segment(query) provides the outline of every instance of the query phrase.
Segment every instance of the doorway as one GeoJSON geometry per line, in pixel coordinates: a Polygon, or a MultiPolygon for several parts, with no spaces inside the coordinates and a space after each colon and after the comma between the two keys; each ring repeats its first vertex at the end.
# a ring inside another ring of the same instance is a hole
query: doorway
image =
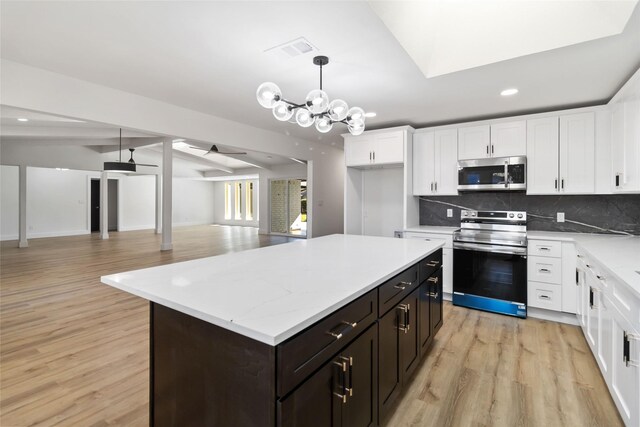
{"type": "Polygon", "coordinates": [[[274,234],[282,234],[300,237],[306,237],[307,231],[307,183],[306,179],[275,179],[270,181],[270,231],[274,234]]]}
{"type": "MultiPolygon", "coordinates": [[[[118,180],[114,179],[108,179],[108,231],[118,231],[118,180]]],[[[100,179],[91,179],[91,216],[91,232],[100,232],[100,179]]]]}

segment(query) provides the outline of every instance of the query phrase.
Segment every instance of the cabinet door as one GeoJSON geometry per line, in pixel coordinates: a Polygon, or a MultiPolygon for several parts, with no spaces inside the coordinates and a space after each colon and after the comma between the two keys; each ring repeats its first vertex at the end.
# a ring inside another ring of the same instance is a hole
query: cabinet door
{"type": "Polygon", "coordinates": [[[490,143],[490,129],[489,125],[482,125],[484,126],[467,127],[458,129],[458,160],[471,159],[476,159],[490,157],[489,149],[490,143]]]}
{"type": "Polygon", "coordinates": [[[527,128],[526,121],[516,121],[491,125],[491,153],[492,157],[501,157],[522,156],[526,156],[527,136],[527,128]]]}
{"type": "Polygon", "coordinates": [[[595,192],[595,116],[593,112],[570,115],[560,117],[559,145],[560,149],[560,191],[565,194],[589,194],[595,192]]]}
{"type": "Polygon", "coordinates": [[[390,311],[380,319],[378,324],[379,332],[378,388],[379,406],[379,419],[382,420],[392,406],[400,391],[401,385],[401,377],[399,351],[399,334],[402,333],[398,328],[402,310],[397,307],[390,311]]]}
{"type": "Polygon", "coordinates": [[[612,166],[612,187],[614,192],[640,192],[640,100],[635,100],[618,104],[613,107],[612,114],[611,148],[612,166]]]}
{"type": "Polygon", "coordinates": [[[434,132],[421,132],[413,135],[413,195],[428,195],[433,193],[434,180],[434,166],[435,162],[434,155],[434,132]]]}
{"type": "Polygon", "coordinates": [[[431,322],[430,320],[432,334],[434,337],[443,324],[442,295],[442,267],[439,271],[426,280],[430,285],[430,310],[431,322]]]}
{"type": "Polygon", "coordinates": [[[401,302],[400,307],[406,307],[406,319],[401,321],[402,326],[402,330],[399,337],[400,343],[401,371],[402,383],[405,383],[418,365],[420,358],[420,351],[419,334],[418,317],[420,297],[419,293],[420,289],[415,290],[401,302]]]}
{"type": "Polygon", "coordinates": [[[609,382],[612,354],[612,303],[603,295],[599,298],[598,317],[598,321],[597,334],[598,332],[596,359],[602,374],[606,382],[609,382]]]}
{"type": "Polygon", "coordinates": [[[637,333],[619,311],[614,309],[612,315],[612,353],[610,390],[614,401],[626,426],[638,426],[640,422],[640,368],[634,364],[638,364],[640,357],[640,347],[637,333]],[[628,347],[629,363],[625,357],[625,347],[628,347]]]}
{"type": "Polygon", "coordinates": [[[342,426],[365,427],[378,425],[377,412],[377,376],[376,372],[378,364],[378,333],[377,324],[375,324],[346,348],[341,355],[342,360],[349,363],[347,386],[349,390],[346,404],[342,405],[342,426]]]}
{"type": "Polygon", "coordinates": [[[345,162],[346,166],[361,166],[368,165],[372,163],[374,140],[372,135],[364,135],[362,136],[345,138],[344,146],[345,156],[345,162]]]}
{"type": "Polygon", "coordinates": [[[558,117],[550,117],[527,121],[527,140],[526,144],[527,158],[527,194],[557,194],[559,186],[558,164],[559,158],[559,150],[558,117]]]}
{"type": "Polygon", "coordinates": [[[404,131],[396,131],[392,132],[374,134],[373,164],[395,164],[404,162],[404,131]]]}
{"type": "Polygon", "coordinates": [[[430,302],[431,304],[430,289],[431,287],[429,282],[425,281],[420,286],[419,321],[420,351],[422,356],[430,345],[433,337],[431,327],[430,302]]]}
{"type": "Polygon", "coordinates": [[[600,293],[599,288],[595,285],[595,281],[590,272],[587,272],[586,277],[586,286],[588,302],[586,316],[586,335],[587,341],[592,350],[593,353],[596,354],[597,348],[597,342],[598,334],[597,330],[598,326],[598,314],[600,293]]]}
{"type": "Polygon", "coordinates": [[[340,426],[343,408],[346,404],[345,400],[337,395],[344,393],[343,386],[348,374],[341,366],[341,361],[337,358],[326,364],[283,401],[278,402],[278,427],[311,426],[325,427],[330,426],[340,426]]]}
{"type": "Polygon", "coordinates": [[[457,129],[444,130],[436,131],[434,137],[435,154],[434,161],[435,170],[434,171],[435,193],[439,195],[457,195],[458,174],[457,165],[458,154],[457,133],[457,129]]]}
{"type": "Polygon", "coordinates": [[[589,308],[589,299],[588,288],[586,284],[586,268],[583,261],[583,258],[579,257],[576,263],[576,278],[578,290],[576,309],[579,323],[582,328],[585,335],[587,334],[586,329],[587,320],[586,322],[587,311],[589,308]]]}
{"type": "Polygon", "coordinates": [[[562,242],[561,246],[562,264],[562,311],[568,313],[576,313],[577,296],[578,288],[575,278],[576,274],[576,255],[575,244],[571,242],[562,242]]]}

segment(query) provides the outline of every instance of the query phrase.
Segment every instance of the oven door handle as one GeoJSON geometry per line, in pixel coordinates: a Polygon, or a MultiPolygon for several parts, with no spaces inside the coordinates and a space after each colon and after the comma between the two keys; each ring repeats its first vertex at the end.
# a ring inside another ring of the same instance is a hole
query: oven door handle
{"type": "Polygon", "coordinates": [[[487,252],[507,254],[520,255],[526,255],[527,251],[527,247],[522,247],[506,246],[496,245],[478,244],[463,242],[453,242],[453,249],[487,252]]]}

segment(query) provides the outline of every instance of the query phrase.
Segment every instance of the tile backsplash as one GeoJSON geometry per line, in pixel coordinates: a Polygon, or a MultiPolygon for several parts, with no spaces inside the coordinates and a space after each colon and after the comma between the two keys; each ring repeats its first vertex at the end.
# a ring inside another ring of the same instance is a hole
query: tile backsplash
{"type": "Polygon", "coordinates": [[[420,196],[420,225],[449,226],[459,226],[461,209],[484,210],[503,210],[526,211],[528,215],[528,230],[600,233],[613,233],[617,232],[640,235],[640,195],[570,195],[528,196],[523,192],[475,192],[452,196],[420,196]],[[557,212],[565,212],[565,222],[560,223],[555,220],[557,212]],[[453,209],[453,217],[449,219],[446,215],[447,209],[453,209]]]}

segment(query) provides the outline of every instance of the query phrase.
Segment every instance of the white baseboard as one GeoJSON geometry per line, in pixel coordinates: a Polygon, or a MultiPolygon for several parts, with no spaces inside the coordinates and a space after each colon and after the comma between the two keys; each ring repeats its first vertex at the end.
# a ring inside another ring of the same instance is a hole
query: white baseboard
{"type": "Polygon", "coordinates": [[[91,234],[91,230],[72,230],[68,231],[63,231],[41,232],[27,232],[27,239],[43,238],[54,237],[66,237],[71,236],[91,234]]]}
{"type": "Polygon", "coordinates": [[[6,241],[17,240],[19,239],[19,235],[17,234],[12,234],[10,235],[6,235],[0,236],[0,241],[6,241]]]}
{"type": "Polygon", "coordinates": [[[118,231],[122,232],[123,231],[129,231],[146,230],[155,229],[155,224],[151,225],[147,225],[127,226],[119,227],[118,231]]]}

